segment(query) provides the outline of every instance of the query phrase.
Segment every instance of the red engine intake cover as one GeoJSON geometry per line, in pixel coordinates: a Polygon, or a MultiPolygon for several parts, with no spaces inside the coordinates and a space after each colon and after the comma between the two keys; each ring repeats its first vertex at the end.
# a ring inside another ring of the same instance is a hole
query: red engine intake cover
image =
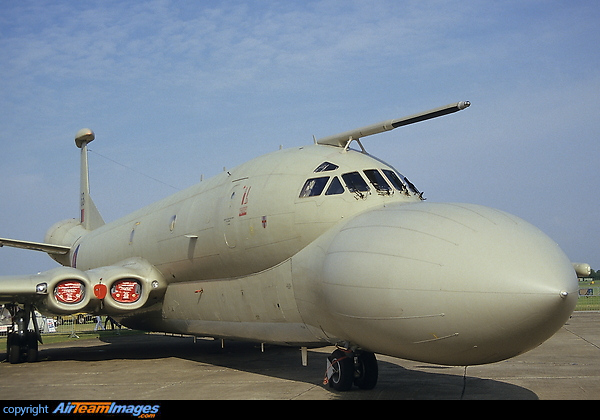
{"type": "Polygon", "coordinates": [[[84,285],[80,282],[75,280],[64,280],[57,284],[54,291],[54,295],[57,301],[62,303],[69,304],[74,304],[78,303],[82,301],[85,295],[85,289],[84,285]]]}
{"type": "Polygon", "coordinates": [[[141,286],[139,282],[134,280],[119,280],[114,283],[111,288],[111,296],[116,302],[121,303],[134,303],[139,300],[141,295],[140,290],[141,290],[141,286]]]}

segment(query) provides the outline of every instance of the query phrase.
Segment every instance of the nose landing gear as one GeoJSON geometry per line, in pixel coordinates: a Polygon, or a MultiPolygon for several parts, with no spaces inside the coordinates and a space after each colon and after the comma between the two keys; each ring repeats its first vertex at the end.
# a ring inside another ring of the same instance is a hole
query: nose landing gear
{"type": "Polygon", "coordinates": [[[357,351],[345,350],[338,348],[327,358],[327,369],[324,384],[329,384],[329,386],[337,391],[349,391],[355,384],[358,388],[368,390],[374,388],[377,382],[378,376],[378,364],[374,353],[357,351]]]}

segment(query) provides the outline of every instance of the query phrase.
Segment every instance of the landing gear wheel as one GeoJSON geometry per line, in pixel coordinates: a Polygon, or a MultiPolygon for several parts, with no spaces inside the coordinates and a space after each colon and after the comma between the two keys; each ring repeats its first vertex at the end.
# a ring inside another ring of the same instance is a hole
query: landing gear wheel
{"type": "Polygon", "coordinates": [[[26,353],[26,361],[31,363],[39,361],[38,360],[38,344],[37,335],[34,333],[29,333],[27,339],[28,343],[26,353]]]}
{"type": "Polygon", "coordinates": [[[374,353],[368,352],[362,352],[356,357],[355,368],[355,373],[354,384],[361,389],[368,390],[373,389],[376,385],[378,378],[378,364],[374,353]]]}
{"type": "Polygon", "coordinates": [[[354,362],[352,352],[345,352],[338,349],[333,352],[328,358],[328,383],[330,387],[338,391],[346,391],[351,389],[354,381],[354,362]]]}
{"type": "Polygon", "coordinates": [[[7,339],[7,358],[10,364],[15,364],[20,362],[21,354],[21,349],[19,343],[19,337],[13,333],[9,333],[7,339]]]}
{"type": "Polygon", "coordinates": [[[7,358],[9,363],[13,364],[20,363],[24,361],[29,362],[38,362],[38,345],[37,336],[34,331],[29,331],[22,335],[18,333],[9,333],[7,340],[7,358]]]}
{"type": "Polygon", "coordinates": [[[36,362],[38,359],[38,341],[41,342],[41,336],[35,315],[34,307],[27,302],[24,309],[11,305],[11,313],[13,316],[11,332],[7,333],[7,360],[12,364],[23,362],[36,362]],[[33,319],[33,330],[29,329],[29,325],[33,319]]]}
{"type": "Polygon", "coordinates": [[[351,389],[353,384],[359,388],[365,390],[373,389],[376,385],[378,378],[378,364],[374,353],[358,351],[356,352],[346,350],[336,349],[328,358],[326,377],[324,381],[332,388],[338,391],[347,391],[351,389]]]}

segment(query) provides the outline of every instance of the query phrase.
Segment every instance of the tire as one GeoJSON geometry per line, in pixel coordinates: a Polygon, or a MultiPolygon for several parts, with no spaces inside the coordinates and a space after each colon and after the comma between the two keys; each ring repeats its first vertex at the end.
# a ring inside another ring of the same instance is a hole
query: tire
{"type": "Polygon", "coordinates": [[[357,365],[356,367],[357,375],[354,380],[354,384],[361,389],[366,390],[372,389],[376,386],[378,378],[378,364],[374,353],[368,352],[362,352],[357,358],[357,365]]]}
{"type": "Polygon", "coordinates": [[[9,363],[14,364],[20,363],[21,359],[20,346],[14,344],[10,346],[8,353],[8,357],[9,363]]]}
{"type": "Polygon", "coordinates": [[[37,335],[34,333],[30,333],[28,339],[28,345],[26,357],[26,361],[29,362],[37,362],[38,360],[38,346],[37,335]]]}
{"type": "Polygon", "coordinates": [[[8,338],[7,343],[7,357],[10,364],[16,364],[21,362],[21,352],[20,337],[15,333],[11,333],[8,338]]]}
{"type": "Polygon", "coordinates": [[[347,391],[351,389],[354,381],[354,362],[352,354],[351,352],[346,353],[338,349],[333,352],[328,358],[333,370],[333,374],[329,379],[328,383],[330,387],[338,391],[347,391]]]}
{"type": "Polygon", "coordinates": [[[9,333],[7,340],[7,358],[9,363],[12,364],[20,363],[21,359],[21,352],[19,336],[14,333],[9,333]]]}

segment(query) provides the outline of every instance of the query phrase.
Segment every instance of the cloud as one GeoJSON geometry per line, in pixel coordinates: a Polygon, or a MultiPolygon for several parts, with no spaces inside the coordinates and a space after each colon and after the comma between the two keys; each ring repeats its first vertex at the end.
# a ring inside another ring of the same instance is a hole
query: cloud
{"type": "MultiPolygon", "coordinates": [[[[172,184],[187,186],[201,175],[207,176],[277,148],[311,143],[313,134],[319,137],[460,100],[472,100],[473,106],[459,115],[421,124],[363,142],[369,151],[399,167],[432,199],[460,199],[497,206],[526,216],[536,225],[557,226],[542,213],[555,213],[578,221],[573,238],[598,228],[578,226],[592,211],[591,199],[558,199],[557,194],[579,197],[600,196],[592,155],[598,154],[597,134],[600,129],[594,110],[599,86],[597,49],[600,9],[594,3],[521,1],[449,3],[445,1],[220,1],[180,2],[157,0],[140,2],[96,1],[25,0],[0,3],[0,170],[14,175],[12,197],[24,190],[40,192],[24,180],[39,180],[39,186],[62,185],[55,193],[67,204],[77,193],[78,158],[72,135],[86,125],[96,131],[98,152],[172,184]]],[[[110,172],[110,161],[93,164],[92,173],[98,208],[133,209],[143,193],[150,202],[165,191],[146,187],[142,180],[110,172]]],[[[3,208],[7,213],[24,213],[23,206],[33,210],[39,203],[20,196],[19,206],[3,208]]],[[[51,223],[73,214],[56,208],[42,216],[51,223]]],[[[24,231],[24,239],[37,238],[40,233],[24,231]]],[[[557,241],[572,241],[557,229],[557,241]]]]}
{"type": "Polygon", "coordinates": [[[324,77],[328,79],[352,67],[373,67],[385,60],[403,56],[403,67],[412,68],[411,62],[429,61],[439,67],[448,57],[436,57],[444,46],[444,35],[451,24],[461,24],[456,15],[406,7],[404,17],[399,19],[386,8],[377,4],[368,6],[361,2],[315,2],[302,6],[292,2],[293,7],[240,4],[220,3],[214,8],[155,1],[139,3],[103,2],[77,7],[62,2],[11,8],[10,16],[34,15],[33,23],[22,25],[30,31],[8,31],[2,49],[7,73],[31,80],[41,78],[62,87],[67,80],[71,83],[128,83],[141,80],[151,83],[190,85],[199,90],[235,89],[256,82],[263,84],[271,80],[288,89],[294,86],[293,82],[283,84],[284,80],[324,77]],[[443,59],[422,60],[428,56],[443,59]]]}

